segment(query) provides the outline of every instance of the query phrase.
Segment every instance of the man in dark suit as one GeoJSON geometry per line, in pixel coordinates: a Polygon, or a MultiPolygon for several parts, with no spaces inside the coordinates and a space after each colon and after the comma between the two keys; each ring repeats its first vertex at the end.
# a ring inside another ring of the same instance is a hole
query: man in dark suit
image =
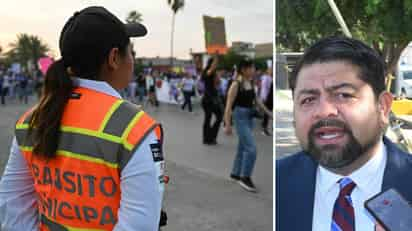
{"type": "Polygon", "coordinates": [[[412,184],[407,183],[412,176],[412,156],[400,150],[383,135],[387,127],[392,100],[391,94],[385,91],[384,64],[380,57],[374,50],[357,40],[341,37],[329,37],[319,41],[306,50],[289,80],[293,95],[294,107],[294,123],[296,134],[303,151],[289,157],[278,160],[276,164],[276,231],[332,230],[371,231],[377,228],[377,223],[364,207],[364,201],[380,192],[393,187],[408,200],[412,202],[412,184]]]}

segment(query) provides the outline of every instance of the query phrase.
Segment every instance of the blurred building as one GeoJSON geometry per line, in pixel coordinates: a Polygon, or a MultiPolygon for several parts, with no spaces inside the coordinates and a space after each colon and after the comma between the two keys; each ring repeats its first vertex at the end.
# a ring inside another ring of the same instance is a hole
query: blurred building
{"type": "Polygon", "coordinates": [[[269,43],[255,44],[249,42],[235,41],[237,42],[233,42],[231,48],[230,46],[230,50],[237,54],[241,55],[246,56],[252,59],[267,58],[272,58],[273,56],[273,43],[269,43]]]}
{"type": "Polygon", "coordinates": [[[303,54],[304,53],[298,52],[283,52],[281,53],[276,53],[275,73],[276,79],[276,88],[279,89],[289,89],[289,85],[288,80],[290,74],[303,54]]]}
{"type": "Polygon", "coordinates": [[[268,58],[273,57],[273,43],[263,43],[261,44],[256,44],[255,47],[255,58],[268,58]]]}
{"type": "Polygon", "coordinates": [[[256,55],[255,46],[253,43],[247,42],[235,41],[237,42],[233,42],[231,47],[230,50],[239,55],[247,56],[248,57],[252,59],[254,59],[256,55]]]}
{"type": "Polygon", "coordinates": [[[399,61],[401,64],[412,65],[412,43],[409,43],[407,47],[402,51],[401,56],[399,60],[399,61]]]}
{"type": "MultiPolygon", "coordinates": [[[[145,67],[149,67],[155,70],[162,72],[167,72],[171,70],[171,64],[170,66],[171,61],[170,58],[166,57],[158,57],[150,58],[146,57],[136,58],[136,62],[145,67]]],[[[193,66],[193,61],[191,60],[186,60],[173,58],[173,67],[178,69],[182,69],[187,68],[193,66]]]]}

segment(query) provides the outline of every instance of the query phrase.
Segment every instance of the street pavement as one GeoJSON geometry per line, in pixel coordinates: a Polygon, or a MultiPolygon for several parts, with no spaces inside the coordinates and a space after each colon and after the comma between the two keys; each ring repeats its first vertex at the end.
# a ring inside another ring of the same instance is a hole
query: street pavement
{"type": "MultiPolygon", "coordinates": [[[[166,170],[171,182],[166,186],[164,201],[164,207],[169,216],[168,224],[162,231],[207,231],[211,230],[228,231],[264,231],[273,229],[273,138],[263,136],[257,128],[255,132],[258,150],[258,154],[254,172],[253,179],[259,191],[257,194],[246,192],[236,183],[229,180],[229,176],[237,145],[237,139],[236,135],[226,136],[222,128],[218,138],[218,146],[206,146],[201,143],[203,113],[199,105],[195,105],[193,113],[183,112],[175,105],[162,104],[158,109],[148,107],[144,110],[163,124],[165,135],[164,149],[166,161],[166,170]]],[[[10,145],[12,140],[14,124],[20,114],[26,110],[29,106],[16,104],[0,108],[0,171],[2,173],[8,158],[10,145]]]]}
{"type": "Polygon", "coordinates": [[[300,150],[299,143],[295,135],[295,132],[293,124],[293,104],[291,95],[291,91],[277,91],[276,94],[275,104],[276,106],[276,147],[275,146],[276,154],[276,159],[288,156],[300,150]]]}

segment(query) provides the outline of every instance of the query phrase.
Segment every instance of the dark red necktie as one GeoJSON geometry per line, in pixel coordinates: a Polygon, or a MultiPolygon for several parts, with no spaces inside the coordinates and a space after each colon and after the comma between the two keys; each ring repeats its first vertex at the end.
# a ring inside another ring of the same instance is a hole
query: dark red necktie
{"type": "Polygon", "coordinates": [[[333,213],[331,231],[355,231],[355,222],[354,209],[352,203],[351,196],[350,196],[353,190],[356,185],[350,178],[344,178],[338,181],[340,188],[340,192],[335,202],[333,213]]]}

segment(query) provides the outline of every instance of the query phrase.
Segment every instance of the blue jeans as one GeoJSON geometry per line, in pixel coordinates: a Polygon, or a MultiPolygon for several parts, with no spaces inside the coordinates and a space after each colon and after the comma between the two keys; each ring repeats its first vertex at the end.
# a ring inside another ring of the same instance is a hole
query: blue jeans
{"type": "Polygon", "coordinates": [[[145,87],[143,86],[138,86],[137,89],[139,100],[141,102],[143,102],[145,94],[145,87]]]}
{"type": "Polygon", "coordinates": [[[190,91],[183,91],[184,97],[184,102],[181,107],[183,111],[186,105],[188,105],[189,111],[190,112],[192,112],[192,105],[191,98],[193,94],[193,92],[192,91],[188,92],[190,91]]]}
{"type": "Polygon", "coordinates": [[[252,174],[256,159],[257,150],[253,134],[254,121],[252,115],[252,109],[244,107],[235,107],[233,113],[233,117],[236,130],[239,140],[237,153],[234,162],[232,172],[233,175],[244,177],[250,177],[252,174]]]}

